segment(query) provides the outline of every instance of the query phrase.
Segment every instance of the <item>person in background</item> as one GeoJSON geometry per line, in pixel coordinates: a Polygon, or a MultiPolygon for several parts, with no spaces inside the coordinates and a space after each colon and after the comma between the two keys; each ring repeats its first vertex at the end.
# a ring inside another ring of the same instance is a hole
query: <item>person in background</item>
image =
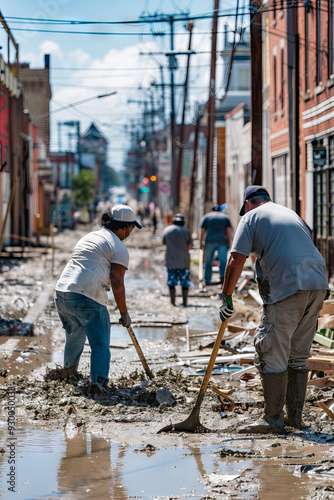
{"type": "Polygon", "coordinates": [[[201,230],[200,239],[200,248],[204,250],[204,280],[206,285],[210,285],[212,277],[212,264],[216,250],[219,263],[220,280],[223,284],[228,250],[231,246],[232,242],[232,227],[230,219],[226,214],[221,212],[218,204],[214,204],[211,211],[202,218],[199,226],[201,230]]]}
{"type": "Polygon", "coordinates": [[[283,206],[273,203],[266,188],[258,185],[249,185],[245,190],[240,214],[242,218],[237,228],[226,269],[219,311],[221,321],[227,320],[233,313],[232,295],[243,268],[246,259],[250,253],[256,256],[256,273],[259,290],[263,303],[263,314],[254,336],[256,353],[254,361],[260,373],[265,401],[264,418],[239,430],[239,432],[283,432],[285,424],[299,429],[303,427],[302,416],[309,372],[307,360],[310,356],[310,350],[316,329],[318,316],[324,301],[330,295],[324,260],[312,241],[309,229],[300,217],[293,211],[283,206]],[[284,421],[283,405],[286,404],[287,417],[284,421]]]}
{"type": "Polygon", "coordinates": [[[183,306],[186,307],[188,298],[188,292],[190,285],[190,260],[189,249],[192,248],[192,239],[191,234],[188,228],[184,227],[185,222],[184,217],[181,213],[178,213],[173,216],[172,224],[164,229],[163,236],[163,243],[166,247],[167,286],[168,284],[171,303],[175,306],[176,286],[179,282],[182,288],[183,306]]]}
{"type": "Polygon", "coordinates": [[[64,355],[64,368],[62,372],[63,379],[76,373],[87,336],[91,350],[91,362],[90,369],[92,382],[104,387],[107,383],[109,375],[110,353],[110,318],[106,305],[108,301],[108,290],[112,289],[114,298],[121,315],[120,322],[125,328],[131,325],[131,319],[127,309],[124,282],[125,273],[129,265],[129,253],[124,243],[130,236],[133,229],[142,227],[135,218],[135,214],[129,206],[121,205],[116,205],[109,211],[102,214],[101,221],[102,228],[98,231],[90,232],[78,241],[66,266],[56,284],[55,291],[55,304],[64,329],[66,333],[66,339],[64,355]]]}

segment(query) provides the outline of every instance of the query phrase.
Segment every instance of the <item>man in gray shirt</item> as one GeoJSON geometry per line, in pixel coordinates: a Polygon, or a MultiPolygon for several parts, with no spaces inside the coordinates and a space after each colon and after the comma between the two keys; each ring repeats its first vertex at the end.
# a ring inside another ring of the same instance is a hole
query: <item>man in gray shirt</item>
{"type": "Polygon", "coordinates": [[[301,429],[303,427],[302,416],[308,377],[308,367],[307,360],[310,356],[310,350],[316,329],[318,316],[329,290],[325,264],[321,255],[311,240],[309,229],[296,213],[287,208],[271,202],[268,191],[262,186],[247,186],[244,195],[244,203],[239,213],[242,217],[235,234],[227,267],[221,296],[220,317],[223,322],[233,314],[232,295],[246,259],[250,253],[256,256],[256,272],[260,295],[264,303],[262,318],[256,330],[254,340],[256,350],[255,363],[261,375],[265,404],[264,419],[242,429],[238,432],[267,432],[283,430],[285,424],[301,429]],[[286,403],[287,417],[284,423],[283,407],[286,403]]]}
{"type": "Polygon", "coordinates": [[[179,282],[182,286],[183,306],[187,307],[188,290],[190,286],[190,261],[189,250],[192,246],[192,241],[191,234],[188,228],[184,227],[185,222],[184,217],[181,213],[178,213],[173,216],[172,225],[165,228],[163,235],[163,242],[166,246],[166,250],[167,284],[169,288],[171,303],[175,306],[176,286],[179,282]]]}

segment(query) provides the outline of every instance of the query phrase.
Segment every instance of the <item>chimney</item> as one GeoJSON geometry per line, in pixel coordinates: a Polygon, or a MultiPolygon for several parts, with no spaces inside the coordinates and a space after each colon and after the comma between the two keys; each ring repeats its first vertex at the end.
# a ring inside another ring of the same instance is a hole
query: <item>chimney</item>
{"type": "Polygon", "coordinates": [[[44,56],[44,60],[45,68],[49,68],[50,66],[50,54],[45,54],[44,56]]]}

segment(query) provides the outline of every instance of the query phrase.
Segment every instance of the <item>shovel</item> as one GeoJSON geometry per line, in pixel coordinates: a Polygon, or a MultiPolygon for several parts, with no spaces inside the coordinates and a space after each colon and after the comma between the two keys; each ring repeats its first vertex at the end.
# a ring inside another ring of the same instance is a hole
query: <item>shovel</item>
{"type": "Polygon", "coordinates": [[[154,379],[154,376],[148,365],[144,355],[139,344],[132,328],[131,325],[127,327],[127,329],[132,341],[135,348],[146,373],[150,379],[154,379]]]}
{"type": "Polygon", "coordinates": [[[199,253],[199,289],[198,291],[199,293],[206,292],[206,290],[203,284],[204,280],[203,279],[203,270],[204,254],[204,250],[200,248],[199,253]]]}
{"type": "Polygon", "coordinates": [[[206,369],[201,386],[194,408],[188,418],[182,422],[166,426],[158,431],[158,433],[171,431],[186,432],[212,432],[200,423],[199,417],[200,409],[209,381],[216,358],[223,336],[227,322],[227,320],[221,323],[216,339],[209,362],[206,369]]]}

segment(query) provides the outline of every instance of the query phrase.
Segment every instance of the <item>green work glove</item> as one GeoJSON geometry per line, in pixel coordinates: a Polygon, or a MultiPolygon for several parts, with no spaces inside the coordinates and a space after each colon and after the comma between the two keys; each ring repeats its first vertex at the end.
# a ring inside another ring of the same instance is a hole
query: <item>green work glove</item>
{"type": "Polygon", "coordinates": [[[219,307],[219,315],[222,322],[226,321],[228,319],[232,316],[233,312],[233,309],[232,296],[227,296],[222,293],[219,293],[219,296],[222,302],[220,306],[219,307]]]}

